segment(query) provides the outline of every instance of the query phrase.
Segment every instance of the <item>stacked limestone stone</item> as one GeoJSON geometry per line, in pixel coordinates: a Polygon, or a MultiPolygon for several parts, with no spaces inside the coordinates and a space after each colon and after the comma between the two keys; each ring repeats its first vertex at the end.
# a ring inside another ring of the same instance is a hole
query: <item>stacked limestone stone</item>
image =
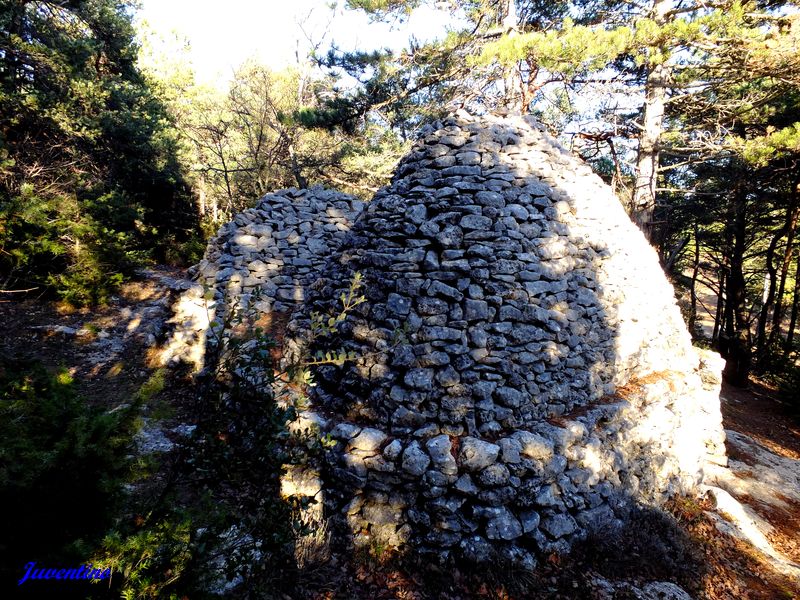
{"type": "Polygon", "coordinates": [[[710,356],[703,362],[694,349],[656,255],[624,212],[606,184],[527,119],[459,116],[430,126],[398,168],[392,185],[377,194],[307,296],[307,302],[291,326],[300,350],[307,339],[309,311],[334,312],[356,271],[364,276],[366,299],[340,327],[340,335],[311,350],[338,347],[358,353],[356,363],[320,369],[313,399],[338,446],[331,454],[325,494],[334,515],[346,521],[356,543],[409,546],[444,558],[452,553],[481,561],[497,553],[530,566],[542,552],[564,551],[591,528],[615,522],[634,501],[659,503],[669,495],[689,492],[701,481],[707,457],[725,460],[718,398],[720,365],[710,356]]]}
{"type": "Polygon", "coordinates": [[[247,209],[221,228],[197,268],[197,278],[200,283],[215,289],[215,298],[219,300],[227,296],[242,298],[257,288],[265,300],[264,311],[289,311],[302,301],[308,277],[316,275],[332,252],[337,249],[344,233],[348,231],[363,207],[362,202],[348,195],[317,187],[309,190],[290,189],[268,194],[253,208],[247,209]]]}
{"type": "Polygon", "coordinates": [[[305,287],[315,279],[329,256],[338,246],[363,208],[363,203],[354,197],[318,187],[308,189],[288,189],[265,195],[255,207],[245,210],[223,226],[209,244],[203,259],[193,272],[196,284],[176,303],[172,320],[175,330],[162,356],[163,362],[182,360],[202,366],[209,322],[222,317],[233,306],[247,309],[252,298],[257,297],[255,307],[259,313],[290,312],[303,301],[305,287]]]}

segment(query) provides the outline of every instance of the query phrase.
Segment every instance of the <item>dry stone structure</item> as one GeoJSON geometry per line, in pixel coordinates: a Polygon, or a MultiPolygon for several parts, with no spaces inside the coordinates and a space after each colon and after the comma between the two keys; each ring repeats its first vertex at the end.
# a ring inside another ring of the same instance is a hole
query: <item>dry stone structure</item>
{"type": "Polygon", "coordinates": [[[703,479],[705,464],[725,461],[719,402],[720,357],[695,351],[656,255],[604,183],[528,118],[458,115],[426,127],[410,154],[399,164],[394,179],[365,206],[353,198],[325,190],[286,190],[269,196],[222,228],[195,272],[198,283],[178,306],[172,357],[184,356],[188,344],[201,356],[207,319],[201,283],[213,290],[212,310],[252,302],[263,312],[293,312],[284,353],[288,361],[318,350],[352,350],[358,358],[341,366],[318,367],[311,395],[314,413],[304,415],[303,425],[316,425],[335,441],[319,474],[300,473],[285,488],[317,496],[332,524],[355,544],[409,548],[443,559],[453,555],[480,562],[499,556],[530,567],[547,552],[564,552],[591,530],[619,524],[629,506],[641,502],[657,505],[671,495],[692,492],[703,479]],[[365,302],[356,306],[332,337],[312,339],[310,313],[337,313],[356,272],[363,277],[365,302]]]}
{"type": "Polygon", "coordinates": [[[290,313],[302,302],[307,285],[315,280],[330,254],[337,249],[343,237],[363,209],[363,202],[351,196],[318,187],[308,189],[288,189],[265,195],[255,207],[245,210],[221,228],[208,245],[203,260],[191,271],[196,284],[184,294],[174,306],[174,315],[171,320],[174,330],[162,355],[162,361],[168,363],[183,360],[202,369],[209,325],[215,319],[221,320],[234,306],[245,309],[254,298],[257,313],[290,313]]]}
{"type": "Polygon", "coordinates": [[[348,195],[316,187],[309,190],[287,189],[264,196],[256,206],[237,215],[233,221],[222,227],[197,268],[198,281],[215,289],[215,299],[245,298],[257,288],[265,301],[264,311],[284,312],[293,310],[302,300],[309,276],[316,277],[330,254],[337,249],[344,233],[348,231],[363,208],[362,202],[348,195]]]}
{"type": "Polygon", "coordinates": [[[409,155],[402,161],[390,186],[378,192],[306,295],[306,301],[290,327],[295,337],[293,352],[335,348],[355,351],[360,359],[343,367],[320,367],[313,399],[326,429],[338,443],[329,456],[324,494],[331,515],[347,526],[355,543],[414,548],[441,558],[456,554],[479,562],[497,555],[530,566],[544,553],[565,551],[591,529],[616,524],[633,502],[659,503],[671,495],[691,492],[701,481],[707,460],[725,461],[718,397],[720,365],[716,356],[696,353],[655,253],[629,219],[607,185],[527,118],[473,117],[463,114],[427,127],[409,155]],[[334,312],[356,271],[362,274],[366,298],[339,328],[339,334],[308,347],[309,312],[334,312]]]}

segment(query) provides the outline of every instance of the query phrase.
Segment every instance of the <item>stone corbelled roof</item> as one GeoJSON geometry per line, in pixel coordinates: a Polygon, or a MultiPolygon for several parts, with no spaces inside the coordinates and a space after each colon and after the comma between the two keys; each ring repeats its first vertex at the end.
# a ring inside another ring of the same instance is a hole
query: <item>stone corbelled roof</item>
{"type": "Polygon", "coordinates": [[[258,288],[265,300],[264,310],[288,311],[303,300],[304,290],[310,279],[314,279],[332,252],[337,249],[345,233],[349,231],[356,218],[363,208],[363,202],[351,196],[319,187],[307,189],[287,189],[265,195],[256,206],[239,213],[232,221],[221,227],[217,235],[209,244],[203,260],[197,267],[197,281],[215,289],[217,300],[229,295],[240,298],[258,288]]]}
{"type": "Polygon", "coordinates": [[[253,297],[257,314],[278,312],[289,313],[302,303],[307,285],[315,280],[331,253],[336,250],[363,208],[363,202],[351,196],[316,186],[309,189],[287,189],[264,195],[255,206],[240,213],[230,222],[222,226],[215,237],[210,240],[203,259],[193,270],[197,284],[183,294],[173,307],[172,332],[160,358],[164,364],[187,362],[199,370],[204,364],[208,330],[213,319],[222,320],[232,307],[248,308],[253,297]]]}
{"type": "Polygon", "coordinates": [[[538,553],[563,550],[595,524],[618,518],[623,507],[637,500],[657,501],[698,484],[707,452],[720,455],[722,438],[715,375],[700,379],[701,366],[656,255],[605,184],[529,119],[460,115],[428,127],[398,169],[391,185],[377,193],[307,295],[307,303],[290,327],[302,347],[310,311],[334,312],[356,271],[362,274],[366,299],[322,347],[352,349],[359,357],[353,364],[318,369],[314,400],[340,444],[330,456],[329,501],[340,506],[357,542],[373,539],[394,545],[408,544],[444,555],[454,551],[480,561],[497,552],[529,565],[538,553]]]}
{"type": "Polygon", "coordinates": [[[424,136],[399,166],[393,184],[376,195],[313,299],[315,309],[332,310],[355,271],[364,275],[369,302],[349,321],[346,342],[365,355],[351,371],[355,385],[333,388],[347,403],[351,417],[391,419],[397,407],[419,407],[436,395],[436,414],[424,415],[451,424],[454,431],[491,435],[506,427],[539,422],[603,397],[635,375],[667,370],[684,372],[693,368],[694,353],[668,283],[652,250],[604,183],[587,166],[560,148],[551,138],[523,120],[453,120],[424,136]],[[488,418],[492,410],[502,418],[488,418]]]}

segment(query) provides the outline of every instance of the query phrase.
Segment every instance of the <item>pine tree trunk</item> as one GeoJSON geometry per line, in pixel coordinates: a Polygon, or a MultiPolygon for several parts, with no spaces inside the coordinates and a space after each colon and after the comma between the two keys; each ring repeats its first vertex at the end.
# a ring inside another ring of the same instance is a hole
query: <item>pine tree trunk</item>
{"type": "Polygon", "coordinates": [[[798,313],[800,313],[800,252],[798,252],[797,259],[797,263],[795,273],[795,284],[793,294],[793,299],[790,320],[784,347],[785,356],[788,356],[792,349],[794,335],[798,320],[798,313]]]}
{"type": "Polygon", "coordinates": [[[291,163],[291,171],[299,189],[304,189],[308,188],[308,182],[303,173],[295,152],[293,142],[290,142],[288,146],[288,150],[291,163]]]}
{"type": "Polygon", "coordinates": [[[730,232],[732,244],[729,259],[729,271],[727,288],[724,349],[723,357],[727,361],[722,375],[730,383],[739,387],[747,386],[751,365],[750,334],[746,311],[746,283],[744,275],[744,258],[746,247],[746,219],[747,205],[746,192],[742,182],[738,182],[731,208],[730,232]]]}
{"type": "Polygon", "coordinates": [[[787,212],[786,233],[786,243],[781,264],[780,277],[772,323],[772,329],[769,337],[768,344],[771,348],[776,342],[780,334],[784,315],[784,303],[786,291],[786,285],[793,255],[795,238],[800,217],[800,182],[795,182],[792,192],[792,198],[787,212]]]}
{"type": "MultiPolygon", "coordinates": [[[[503,102],[506,108],[514,112],[526,113],[528,109],[525,90],[526,86],[523,81],[522,71],[523,67],[523,61],[519,61],[512,67],[507,67],[504,73],[503,81],[504,91],[503,102]]],[[[498,6],[497,19],[505,34],[512,37],[517,34],[518,18],[515,0],[501,0],[498,6]]]]}
{"type": "Polygon", "coordinates": [[[712,343],[716,345],[718,343],[721,331],[724,325],[723,322],[723,317],[725,309],[725,305],[724,300],[726,292],[726,273],[724,269],[719,269],[719,283],[715,316],[714,322],[714,326],[712,334],[712,343]]]}
{"type": "MultiPolygon", "coordinates": [[[[664,129],[663,121],[670,77],[670,69],[661,63],[651,67],[645,83],[645,99],[643,109],[642,126],[639,141],[631,216],[652,244],[654,237],[654,225],[653,221],[656,204],[656,194],[658,175],[660,139],[664,129]]],[[[653,18],[658,25],[663,25],[666,19],[665,14],[669,8],[669,3],[665,0],[655,0],[652,11],[653,18]]]]}
{"type": "Polygon", "coordinates": [[[774,233],[766,253],[766,269],[763,299],[756,330],[756,344],[757,366],[762,373],[767,366],[768,357],[767,328],[770,312],[774,305],[777,289],[777,268],[774,263],[775,252],[778,244],[784,234],[784,227],[774,233]]]}
{"type": "Polygon", "coordinates": [[[696,221],[694,224],[694,251],[692,276],[690,286],[690,306],[689,327],[690,333],[694,339],[696,335],[697,307],[697,292],[696,288],[700,262],[699,228],[696,221]]]}

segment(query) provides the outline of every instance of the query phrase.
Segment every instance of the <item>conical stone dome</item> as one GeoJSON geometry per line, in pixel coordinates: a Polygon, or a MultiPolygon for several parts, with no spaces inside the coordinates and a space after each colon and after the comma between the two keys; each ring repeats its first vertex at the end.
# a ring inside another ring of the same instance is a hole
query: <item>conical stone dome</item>
{"type": "Polygon", "coordinates": [[[332,515],[346,523],[356,544],[381,543],[481,561],[497,553],[530,566],[542,552],[565,551],[589,530],[620,518],[634,502],[658,503],[673,494],[690,492],[701,481],[708,456],[725,460],[718,398],[719,362],[696,353],[656,255],[604,182],[527,118],[475,117],[461,114],[428,127],[397,169],[393,182],[371,201],[307,295],[307,303],[290,326],[299,346],[306,344],[310,312],[336,313],[355,273],[362,274],[365,298],[333,335],[305,350],[343,349],[357,353],[357,361],[318,369],[312,399],[337,444],[330,453],[324,493],[332,515]]]}
{"type": "Polygon", "coordinates": [[[290,313],[303,302],[306,285],[316,280],[323,266],[363,208],[363,202],[349,195],[316,186],[308,189],[285,189],[264,195],[255,206],[237,214],[233,220],[223,225],[208,244],[202,261],[191,270],[195,283],[178,300],[173,307],[174,316],[169,320],[174,328],[161,354],[163,364],[188,362],[200,370],[204,364],[207,341],[215,342],[215,336],[208,337],[209,324],[215,320],[223,322],[232,309],[247,309],[253,301],[255,315],[290,313]]]}

